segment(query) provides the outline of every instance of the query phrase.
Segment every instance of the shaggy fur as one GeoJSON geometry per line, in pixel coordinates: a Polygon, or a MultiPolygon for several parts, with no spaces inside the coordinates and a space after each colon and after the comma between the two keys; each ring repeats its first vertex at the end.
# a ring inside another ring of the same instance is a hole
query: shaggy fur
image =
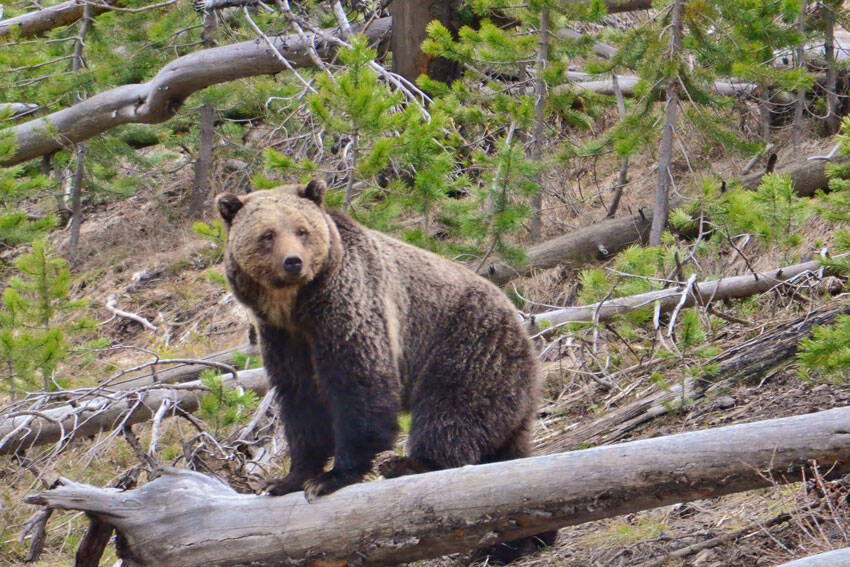
{"type": "MultiPolygon", "coordinates": [[[[460,266],[427,252],[363,227],[342,214],[326,211],[322,205],[325,184],[315,181],[305,186],[289,186],[239,197],[225,193],[216,200],[229,229],[225,267],[234,295],[255,314],[266,371],[276,389],[291,455],[290,474],[269,484],[269,493],[277,495],[302,490],[310,500],[361,480],[378,452],[391,449],[398,431],[398,412],[407,408],[411,413],[408,471],[423,471],[528,456],[530,430],[538,402],[539,374],[536,357],[512,304],[497,287],[460,266]],[[286,271],[284,261],[298,256],[304,267],[297,275],[286,271]],[[332,470],[323,471],[330,456],[335,459],[332,470]]],[[[543,543],[551,543],[554,534],[542,534],[543,543]]]]}

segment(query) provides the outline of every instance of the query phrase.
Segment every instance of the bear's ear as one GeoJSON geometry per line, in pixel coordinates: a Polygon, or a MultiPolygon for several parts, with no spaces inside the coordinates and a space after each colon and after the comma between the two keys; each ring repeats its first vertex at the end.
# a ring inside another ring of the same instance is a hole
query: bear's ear
{"type": "Polygon", "coordinates": [[[242,201],[237,196],[230,193],[222,193],[216,197],[216,204],[220,214],[227,224],[232,224],[233,219],[238,212],[244,205],[242,201]]]}
{"type": "Polygon", "coordinates": [[[299,192],[300,196],[309,199],[318,205],[322,204],[327,187],[325,181],[315,179],[312,180],[299,192]]]}

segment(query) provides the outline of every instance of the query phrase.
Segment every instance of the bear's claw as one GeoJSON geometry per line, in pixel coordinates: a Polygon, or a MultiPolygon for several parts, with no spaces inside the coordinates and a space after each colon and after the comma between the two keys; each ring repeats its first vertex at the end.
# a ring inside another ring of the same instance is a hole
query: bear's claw
{"type": "Polygon", "coordinates": [[[331,493],[351,484],[355,484],[361,480],[363,474],[346,471],[333,470],[325,472],[315,478],[305,481],[303,486],[305,497],[308,502],[314,502],[317,498],[331,493]]]}
{"type": "Polygon", "coordinates": [[[284,477],[267,481],[262,490],[269,495],[274,496],[280,496],[302,490],[304,483],[303,477],[295,477],[290,474],[284,477]]]}

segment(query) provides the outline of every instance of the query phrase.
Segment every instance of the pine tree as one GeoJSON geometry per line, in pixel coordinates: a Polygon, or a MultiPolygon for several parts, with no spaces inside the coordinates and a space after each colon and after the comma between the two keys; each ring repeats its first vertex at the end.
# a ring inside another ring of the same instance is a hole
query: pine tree
{"type": "Polygon", "coordinates": [[[14,264],[18,275],[11,278],[3,293],[0,308],[0,367],[5,374],[8,387],[13,397],[18,390],[30,390],[41,387],[45,390],[54,390],[66,382],[55,377],[57,365],[67,358],[70,349],[69,336],[92,329],[94,322],[84,317],[75,317],[86,305],[86,301],[73,301],[68,298],[71,278],[66,261],[53,255],[46,240],[40,239],[33,242],[31,252],[18,258],[14,264]]]}

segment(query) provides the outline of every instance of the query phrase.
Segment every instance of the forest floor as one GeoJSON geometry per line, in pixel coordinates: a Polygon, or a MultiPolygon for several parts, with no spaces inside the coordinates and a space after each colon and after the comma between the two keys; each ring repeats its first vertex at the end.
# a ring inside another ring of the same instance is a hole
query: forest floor
{"type": "MultiPolygon", "coordinates": [[[[75,269],[75,295],[91,299],[103,333],[117,347],[100,356],[100,375],[145,362],[153,350],[161,356],[195,357],[247,343],[246,313],[228,294],[214,257],[216,247],[194,235],[180,213],[184,205],[178,198],[192,179],[174,176],[151,182],[152,193],[102,205],[90,210],[82,230],[82,261],[75,269]],[[114,294],[118,307],[145,317],[158,327],[155,333],[128,319],[112,316],[102,305],[114,294]]],[[[516,564],[585,567],[766,566],[850,544],[850,520],[845,503],[850,494],[850,481],[825,482],[818,475],[776,487],[672,506],[562,529],[558,545],[516,564]]],[[[675,408],[629,431],[626,441],[730,424],[807,413],[848,405],[850,389],[836,384],[801,381],[793,362],[752,383],[733,384],[675,408]]],[[[656,388],[650,382],[652,364],[623,374],[611,389],[598,381],[599,374],[581,370],[588,364],[566,345],[552,350],[546,360],[546,394],[537,431],[538,453],[583,445],[575,433],[578,426],[591,423],[656,388]]],[[[20,501],[59,475],[102,486],[139,464],[132,450],[120,436],[113,439],[99,438],[76,445],[42,468],[28,467],[26,462],[0,456],[0,565],[18,564],[27,546],[16,541],[24,521],[35,510],[20,501]]],[[[711,342],[721,352],[811,311],[846,298],[817,290],[802,299],[775,291],[747,301],[746,321],[719,324],[711,342]]],[[[552,172],[547,231],[550,236],[603,218],[606,204],[593,198],[598,187],[610,187],[617,170],[613,162],[583,187],[554,180],[576,178],[574,171],[552,172]],[[563,203],[581,204],[567,215],[563,203]]],[[[573,295],[577,267],[552,269],[512,283],[527,299],[526,312],[546,310],[542,305],[561,305],[573,295]]],[[[51,521],[46,552],[37,565],[64,565],[70,562],[86,521],[77,514],[56,515],[51,521]]],[[[651,201],[652,158],[632,164],[633,184],[645,190],[625,194],[621,215],[651,201]]],[[[163,423],[159,456],[166,464],[177,457],[186,421],[176,418],[163,423]]],[[[794,259],[781,252],[759,254],[756,269],[781,265],[814,254],[810,245],[794,252],[794,259]]],[[[747,273],[740,258],[724,257],[702,267],[710,276],[747,273]]],[[[731,179],[745,160],[715,160],[709,172],[731,179]]],[[[671,385],[682,379],[691,360],[662,367],[663,379],[671,385]]],[[[602,333],[598,350],[611,356],[624,348],[616,336],[602,333]]],[[[417,564],[433,567],[465,564],[462,555],[417,564]]],[[[812,242],[829,240],[815,223],[805,229],[812,242]]],[[[827,143],[812,142],[806,149],[807,155],[828,153],[827,143]]],[[[74,387],[93,383],[96,378],[75,377],[74,387]]],[[[137,433],[144,444],[148,430],[137,427],[137,433]]],[[[111,546],[102,564],[115,559],[111,546]]],[[[54,241],[62,251],[62,233],[54,241]]]]}

